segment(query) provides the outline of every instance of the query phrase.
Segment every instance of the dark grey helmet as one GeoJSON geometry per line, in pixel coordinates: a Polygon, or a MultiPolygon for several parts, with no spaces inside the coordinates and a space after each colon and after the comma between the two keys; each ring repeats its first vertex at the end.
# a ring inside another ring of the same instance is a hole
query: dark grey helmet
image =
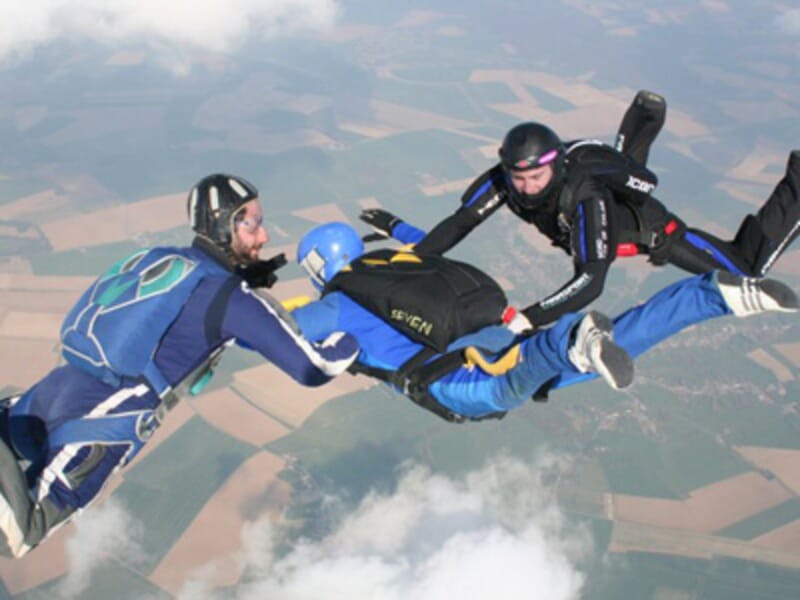
{"type": "Polygon", "coordinates": [[[553,170],[553,177],[550,182],[543,190],[536,194],[525,194],[518,192],[510,185],[511,197],[516,200],[525,208],[532,208],[537,204],[548,198],[553,189],[559,186],[564,174],[564,166],[565,148],[559,137],[549,128],[542,124],[534,122],[526,122],[513,127],[506,135],[499,150],[499,157],[504,168],[507,172],[524,171],[552,164],[553,170]]]}
{"type": "Polygon", "coordinates": [[[197,234],[225,250],[229,249],[232,239],[233,218],[243,205],[258,197],[258,191],[252,184],[243,178],[227,174],[212,174],[200,180],[191,190],[188,197],[187,206],[191,227],[197,234]]]}

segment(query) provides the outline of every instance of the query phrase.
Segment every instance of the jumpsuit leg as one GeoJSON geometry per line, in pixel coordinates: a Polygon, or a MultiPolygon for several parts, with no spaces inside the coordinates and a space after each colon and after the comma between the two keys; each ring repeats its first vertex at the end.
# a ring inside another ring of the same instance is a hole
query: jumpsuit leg
{"type": "Polygon", "coordinates": [[[650,148],[665,122],[666,112],[666,103],[664,98],[654,93],[642,90],[636,96],[627,110],[620,125],[615,142],[615,148],[624,154],[629,156],[642,165],[646,165],[650,148]]]}
{"type": "Polygon", "coordinates": [[[490,413],[507,411],[526,403],[541,386],[563,372],[577,372],[568,357],[571,331],[583,314],[570,314],[562,317],[554,325],[523,340],[519,345],[519,363],[502,375],[490,375],[477,368],[461,368],[443,377],[429,386],[430,391],[439,403],[456,413],[469,417],[479,417],[490,413]]]}
{"type": "Polygon", "coordinates": [[[739,275],[754,277],[763,277],[787,248],[800,234],[800,151],[793,151],[788,160],[786,173],[756,215],[746,215],[733,241],[724,241],[706,232],[690,228],[682,236],[671,243],[667,257],[669,262],[689,272],[701,273],[716,269],[726,270],[739,275]]]}
{"type": "MultiPolygon", "coordinates": [[[[661,290],[644,303],[630,309],[615,318],[614,337],[615,342],[626,350],[632,357],[636,358],[654,346],[686,328],[710,319],[732,314],[721,294],[716,282],[716,273],[712,272],[683,279],[661,290]]],[[[551,389],[555,389],[596,378],[597,374],[572,372],[561,375],[551,389]]]]}
{"type": "MultiPolygon", "coordinates": [[[[1,435],[0,440],[0,555],[6,557],[18,557],[23,555],[40,542],[55,525],[64,521],[75,509],[59,509],[50,502],[37,503],[32,496],[26,475],[16,454],[12,449],[7,435],[1,435]]],[[[4,408],[0,416],[5,426],[8,422],[8,409],[4,408]]],[[[8,430],[4,427],[3,434],[8,430]]]]}

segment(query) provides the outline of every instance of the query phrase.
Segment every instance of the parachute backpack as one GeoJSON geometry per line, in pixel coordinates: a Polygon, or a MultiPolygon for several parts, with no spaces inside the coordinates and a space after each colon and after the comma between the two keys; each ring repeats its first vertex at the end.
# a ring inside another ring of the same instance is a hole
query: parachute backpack
{"type": "Polygon", "coordinates": [[[189,296],[209,270],[209,266],[192,260],[178,248],[157,248],[140,251],[119,262],[96,280],[67,315],[61,327],[62,354],[69,363],[112,386],[119,386],[123,378],[144,379],[162,399],[171,391],[171,387],[154,363],[155,354],[165,333],[178,316],[189,296]]]}
{"type": "Polygon", "coordinates": [[[458,338],[488,325],[500,323],[502,315],[508,304],[505,294],[494,280],[474,266],[436,255],[418,255],[390,250],[376,250],[360,256],[339,272],[326,284],[325,293],[337,290],[345,293],[362,306],[414,340],[439,352],[445,352],[449,344],[458,338]]]}

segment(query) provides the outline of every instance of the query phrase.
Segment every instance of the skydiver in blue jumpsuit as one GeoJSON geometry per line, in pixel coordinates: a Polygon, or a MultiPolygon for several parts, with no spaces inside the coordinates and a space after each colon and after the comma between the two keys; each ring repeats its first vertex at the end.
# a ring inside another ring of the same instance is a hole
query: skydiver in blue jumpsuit
{"type": "Polygon", "coordinates": [[[296,329],[281,307],[265,294],[257,295],[252,288],[274,278],[268,261],[259,261],[259,251],[267,239],[257,190],[243,178],[218,174],[205,177],[192,190],[188,199],[189,218],[196,235],[191,247],[161,248],[139,252],[117,264],[93,284],[65,319],[62,335],[66,363],[52,371],[23,394],[5,400],[0,414],[0,554],[21,557],[96,498],[110,476],[132,460],[185,388],[198,388],[207,378],[220,353],[232,343],[256,351],[304,386],[319,386],[345,370],[357,354],[357,345],[350,335],[334,333],[319,343],[307,341],[296,329]]]}
{"type": "Polygon", "coordinates": [[[646,166],[649,147],[664,122],[667,107],[662,97],[648,92],[640,92],[626,113],[614,148],[592,139],[563,142],[552,130],[540,123],[528,122],[515,126],[506,134],[499,151],[500,162],[478,177],[463,194],[462,203],[456,211],[427,232],[382,209],[366,209],[360,217],[381,233],[415,245],[418,252],[426,254],[447,252],[505,204],[518,217],[534,226],[573,259],[573,276],[559,288],[521,311],[534,327],[556,321],[562,315],[584,308],[601,294],[611,263],[619,257],[645,254],[654,265],[672,264],[691,273],[705,273],[719,268],[742,276],[763,277],[800,233],[800,149],[790,152],[784,176],[755,215],[746,215],[732,241],[722,240],[703,230],[691,228],[651,194],[659,180],[646,166]]]}
{"type": "MultiPolygon", "coordinates": [[[[413,370],[408,377],[392,377],[424,348],[414,334],[400,331],[394,316],[370,311],[351,294],[334,285],[339,272],[349,269],[364,250],[357,232],[341,222],[319,226],[305,235],[298,246],[298,261],[324,295],[320,299],[294,309],[291,313],[304,335],[311,339],[322,339],[339,329],[353,335],[361,348],[353,370],[379,377],[438,415],[455,422],[501,416],[507,411],[523,405],[538,391],[563,387],[602,375],[615,388],[625,387],[632,379],[632,364],[627,356],[636,357],[654,345],[685,328],[708,319],[732,314],[741,317],[768,311],[796,311],[799,298],[786,286],[777,280],[744,278],[723,271],[689,277],[666,288],[641,305],[633,308],[614,319],[613,325],[597,313],[563,315],[552,327],[518,337],[515,319],[507,326],[493,324],[451,342],[446,353],[460,352],[471,346],[483,349],[475,365],[467,366],[463,356],[420,388],[415,385],[413,370]],[[505,371],[492,368],[505,362],[505,371]]],[[[370,252],[358,264],[377,265],[381,255],[370,252]]],[[[372,289],[379,290],[383,285],[377,277],[372,289]]],[[[441,355],[427,354],[426,360],[433,362],[441,355]]],[[[401,307],[393,296],[394,307],[401,307]]]]}

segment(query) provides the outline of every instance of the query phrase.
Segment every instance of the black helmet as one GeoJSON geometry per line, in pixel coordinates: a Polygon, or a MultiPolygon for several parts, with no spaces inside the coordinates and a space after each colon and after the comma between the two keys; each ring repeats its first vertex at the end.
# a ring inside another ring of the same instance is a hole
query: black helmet
{"type": "Polygon", "coordinates": [[[513,127],[506,135],[499,150],[499,156],[504,169],[509,173],[515,171],[524,171],[551,164],[553,168],[553,176],[549,184],[537,194],[523,194],[510,185],[511,196],[519,202],[524,208],[530,208],[548,198],[552,191],[556,188],[563,178],[565,148],[559,137],[549,128],[542,124],[533,122],[526,122],[513,127]]]}
{"type": "Polygon", "coordinates": [[[223,249],[228,250],[232,241],[233,216],[248,202],[258,197],[258,190],[244,178],[226,174],[212,174],[199,181],[190,191],[187,206],[191,227],[197,234],[223,249]]]}

